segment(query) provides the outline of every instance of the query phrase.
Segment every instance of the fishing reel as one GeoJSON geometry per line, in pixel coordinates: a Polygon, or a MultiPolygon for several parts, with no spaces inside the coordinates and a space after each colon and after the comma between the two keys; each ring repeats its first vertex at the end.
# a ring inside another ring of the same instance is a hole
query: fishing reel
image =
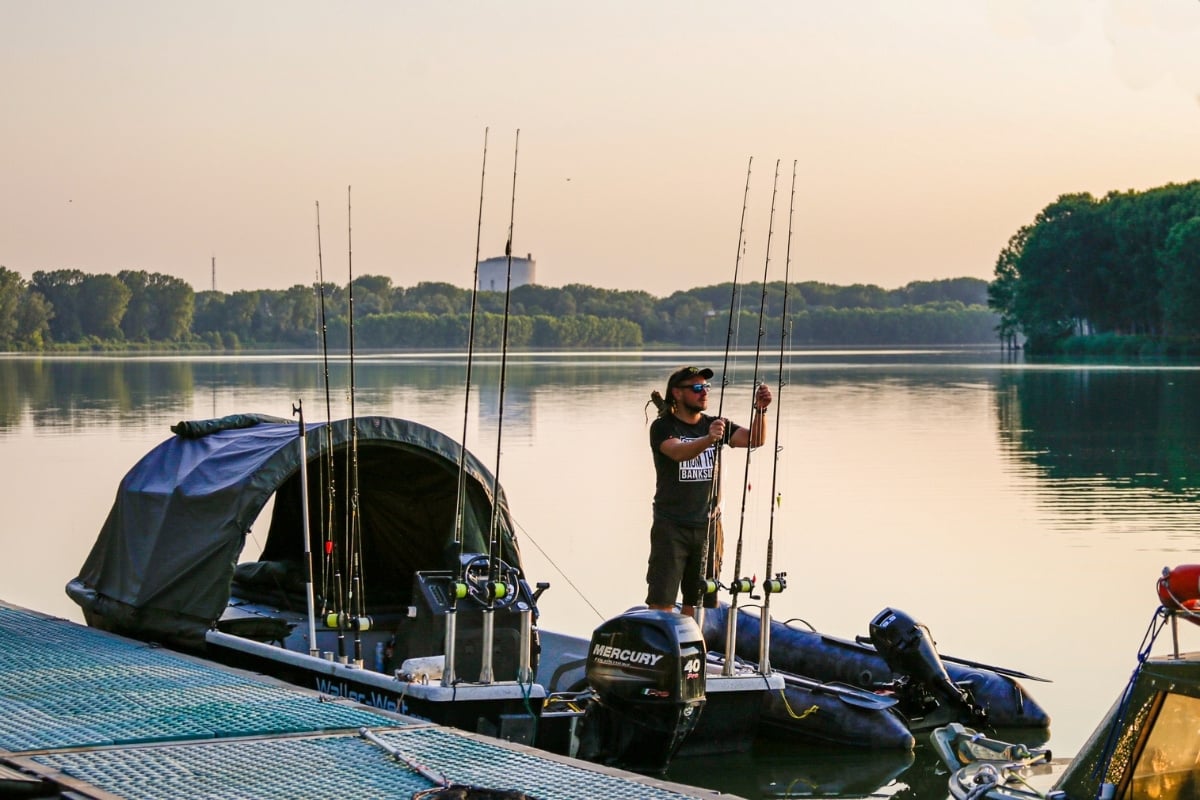
{"type": "Polygon", "coordinates": [[[462,573],[462,581],[454,583],[456,599],[469,596],[479,604],[494,609],[507,609],[519,599],[520,587],[520,574],[518,570],[500,559],[492,560],[487,554],[480,554],[472,557],[463,564],[462,573]]]}
{"type": "Polygon", "coordinates": [[[720,589],[726,589],[734,596],[744,593],[749,594],[750,598],[756,600],[760,598],[753,593],[757,583],[756,575],[748,578],[740,578],[732,580],[728,585],[723,584],[718,580],[711,578],[705,580],[704,594],[708,595],[716,593],[720,589]]]}
{"type": "Polygon", "coordinates": [[[343,631],[366,632],[374,629],[375,625],[373,618],[369,615],[363,616],[357,616],[344,612],[331,612],[326,614],[323,621],[328,628],[343,631]]]}
{"type": "Polygon", "coordinates": [[[735,598],[739,594],[743,593],[748,594],[750,598],[756,600],[761,599],[754,593],[757,583],[756,575],[749,578],[739,578],[732,580],[729,586],[727,587],[731,595],[735,598]]]}
{"type": "Polygon", "coordinates": [[[777,594],[787,589],[786,572],[780,572],[772,579],[767,579],[763,581],[762,588],[765,594],[777,594]]]}

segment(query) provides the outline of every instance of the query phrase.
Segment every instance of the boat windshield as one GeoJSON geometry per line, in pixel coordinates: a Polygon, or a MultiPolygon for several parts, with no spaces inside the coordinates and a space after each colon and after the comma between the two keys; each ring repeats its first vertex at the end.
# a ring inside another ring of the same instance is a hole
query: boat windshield
{"type": "Polygon", "coordinates": [[[1133,770],[1132,778],[1124,795],[1124,800],[1191,800],[1200,796],[1200,699],[1174,693],[1166,693],[1133,770]]]}

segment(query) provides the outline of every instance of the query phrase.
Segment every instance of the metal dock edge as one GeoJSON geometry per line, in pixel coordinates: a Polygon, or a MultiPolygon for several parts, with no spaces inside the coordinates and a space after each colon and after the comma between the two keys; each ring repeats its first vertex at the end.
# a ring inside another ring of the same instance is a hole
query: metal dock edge
{"type": "Polygon", "coordinates": [[[66,796],[98,799],[241,798],[406,797],[436,784],[357,733],[365,727],[400,755],[459,784],[521,791],[539,800],[737,798],[714,791],[665,782],[318,695],[314,692],[0,602],[0,768],[15,768],[47,789],[40,797],[66,796]]]}

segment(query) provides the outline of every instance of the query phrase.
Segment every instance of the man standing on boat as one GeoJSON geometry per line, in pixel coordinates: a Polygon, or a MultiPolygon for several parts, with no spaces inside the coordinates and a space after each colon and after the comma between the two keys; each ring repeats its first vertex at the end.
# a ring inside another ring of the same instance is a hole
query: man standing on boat
{"type": "Polygon", "coordinates": [[[705,576],[719,577],[723,547],[719,497],[720,477],[716,469],[718,448],[725,443],[732,447],[760,447],[766,439],[765,410],[773,398],[767,384],[757,386],[750,427],[743,427],[723,418],[706,415],[713,370],[689,366],[673,371],[667,383],[665,396],[654,390],[650,397],[659,413],[650,426],[650,441],[656,472],[656,486],[647,577],[647,605],[653,609],[674,610],[676,597],[682,589],[682,614],[691,616],[702,599],[709,608],[716,605],[716,594],[705,596],[705,576]]]}

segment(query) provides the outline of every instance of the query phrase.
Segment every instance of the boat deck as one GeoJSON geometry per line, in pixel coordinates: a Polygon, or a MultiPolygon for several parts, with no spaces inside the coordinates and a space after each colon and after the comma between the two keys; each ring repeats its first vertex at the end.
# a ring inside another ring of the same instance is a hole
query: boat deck
{"type": "Polygon", "coordinates": [[[10,788],[24,779],[31,796],[54,797],[60,789],[77,798],[189,798],[404,797],[438,785],[414,767],[418,766],[453,783],[496,789],[516,789],[541,800],[576,798],[716,798],[718,793],[619,771],[340,700],[6,604],[0,603],[0,769],[16,768],[0,775],[10,788]],[[391,753],[359,734],[365,728],[391,748],[391,753]]]}

